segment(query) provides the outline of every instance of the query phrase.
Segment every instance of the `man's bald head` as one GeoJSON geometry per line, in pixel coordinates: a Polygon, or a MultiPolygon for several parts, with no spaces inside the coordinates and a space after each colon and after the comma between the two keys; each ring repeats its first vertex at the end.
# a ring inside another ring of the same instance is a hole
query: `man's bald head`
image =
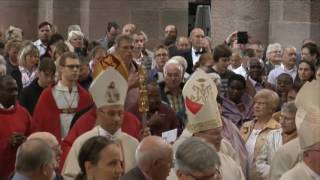
{"type": "Polygon", "coordinates": [[[53,169],[53,165],[55,162],[53,153],[51,149],[43,140],[37,139],[31,139],[33,140],[28,140],[21,145],[18,150],[17,153],[15,169],[18,172],[31,177],[38,177],[38,179],[50,179],[51,176],[52,178],[53,169]],[[40,167],[42,166],[43,168],[40,167]]]}
{"type": "MultiPolygon", "coordinates": [[[[151,136],[144,138],[137,147],[135,157],[139,168],[143,171],[145,171],[150,170],[156,161],[163,160],[165,159],[172,162],[172,156],[173,154],[171,145],[165,142],[164,140],[157,136],[151,136]]],[[[144,173],[148,173],[150,172],[146,172],[144,173]]]]}
{"type": "Polygon", "coordinates": [[[27,140],[36,139],[40,139],[47,143],[50,147],[54,146],[58,144],[58,142],[55,136],[50,133],[46,132],[36,132],[32,134],[27,138],[27,140]]]}
{"type": "Polygon", "coordinates": [[[205,38],[204,33],[204,31],[200,28],[194,28],[190,33],[190,40],[193,48],[197,49],[195,50],[200,50],[201,47],[202,49],[203,44],[204,36],[205,38]]]}

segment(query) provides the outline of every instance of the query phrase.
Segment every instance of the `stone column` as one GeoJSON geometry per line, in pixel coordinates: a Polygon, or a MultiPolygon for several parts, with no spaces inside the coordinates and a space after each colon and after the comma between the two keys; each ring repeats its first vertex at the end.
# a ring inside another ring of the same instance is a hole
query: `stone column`
{"type": "Polygon", "coordinates": [[[270,0],[270,11],[269,42],[272,43],[277,42],[284,46],[292,45],[297,47],[298,52],[302,44],[302,40],[306,38],[311,38],[311,24],[310,20],[311,10],[311,0],[270,0]]]}
{"type": "Polygon", "coordinates": [[[24,37],[27,39],[35,40],[37,32],[37,23],[38,5],[38,1],[36,0],[0,0],[0,29],[4,34],[10,25],[23,29],[24,33],[24,37]]]}
{"type": "Polygon", "coordinates": [[[268,43],[269,30],[268,26],[269,18],[269,1],[267,0],[212,0],[211,3],[213,18],[212,24],[213,36],[213,41],[215,45],[222,43],[227,36],[231,33],[236,30],[241,31],[248,31],[249,35],[254,39],[258,39],[264,43],[268,43]]]}

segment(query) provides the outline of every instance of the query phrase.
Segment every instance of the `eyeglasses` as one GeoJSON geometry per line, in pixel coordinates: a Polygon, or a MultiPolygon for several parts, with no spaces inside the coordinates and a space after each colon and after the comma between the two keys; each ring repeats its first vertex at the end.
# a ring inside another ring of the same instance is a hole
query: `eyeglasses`
{"type": "Polygon", "coordinates": [[[70,69],[80,69],[80,65],[76,64],[72,64],[68,65],[63,65],[63,67],[66,67],[70,69]]]}

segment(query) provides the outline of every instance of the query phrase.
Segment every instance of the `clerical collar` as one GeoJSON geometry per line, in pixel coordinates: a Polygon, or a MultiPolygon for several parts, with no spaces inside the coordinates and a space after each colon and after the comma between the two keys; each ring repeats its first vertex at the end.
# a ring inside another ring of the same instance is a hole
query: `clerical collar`
{"type": "MultiPolygon", "coordinates": [[[[61,83],[61,81],[59,81],[55,87],[55,89],[61,91],[65,91],[69,92],[69,88],[61,83]]],[[[75,84],[72,88],[72,91],[70,92],[77,92],[78,90],[77,91],[77,87],[75,84]]]]}
{"type": "Polygon", "coordinates": [[[104,136],[111,139],[111,140],[115,140],[120,138],[120,135],[122,131],[121,132],[121,128],[118,129],[113,135],[104,129],[100,126],[98,126],[98,132],[99,136],[104,136]]]}
{"type": "Polygon", "coordinates": [[[8,108],[4,107],[0,102],[0,108],[6,110],[10,110],[14,108],[14,105],[12,105],[8,108]]]}

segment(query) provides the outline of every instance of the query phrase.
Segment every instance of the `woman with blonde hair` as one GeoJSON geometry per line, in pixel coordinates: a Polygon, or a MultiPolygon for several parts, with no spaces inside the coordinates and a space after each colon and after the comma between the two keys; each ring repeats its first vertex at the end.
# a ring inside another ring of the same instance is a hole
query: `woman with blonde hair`
{"type": "Polygon", "coordinates": [[[84,34],[80,31],[73,30],[69,32],[68,35],[67,41],[65,43],[68,45],[70,52],[74,52],[78,49],[82,49],[84,45],[84,34]]]}
{"type": "Polygon", "coordinates": [[[268,134],[271,130],[279,129],[281,126],[276,120],[272,118],[272,115],[278,106],[279,102],[279,97],[276,92],[266,89],[261,89],[254,97],[254,101],[253,110],[255,118],[254,119],[243,124],[240,130],[240,134],[246,143],[246,148],[248,152],[249,165],[251,172],[249,172],[251,179],[257,179],[257,175],[255,165],[256,158],[261,152],[263,146],[266,142],[266,138],[268,134]]]}
{"type": "Polygon", "coordinates": [[[37,74],[37,66],[39,62],[39,51],[37,47],[32,44],[27,44],[20,50],[18,58],[19,62],[19,67],[21,74],[21,78],[23,87],[25,87],[27,86],[36,78],[37,74]]]}

